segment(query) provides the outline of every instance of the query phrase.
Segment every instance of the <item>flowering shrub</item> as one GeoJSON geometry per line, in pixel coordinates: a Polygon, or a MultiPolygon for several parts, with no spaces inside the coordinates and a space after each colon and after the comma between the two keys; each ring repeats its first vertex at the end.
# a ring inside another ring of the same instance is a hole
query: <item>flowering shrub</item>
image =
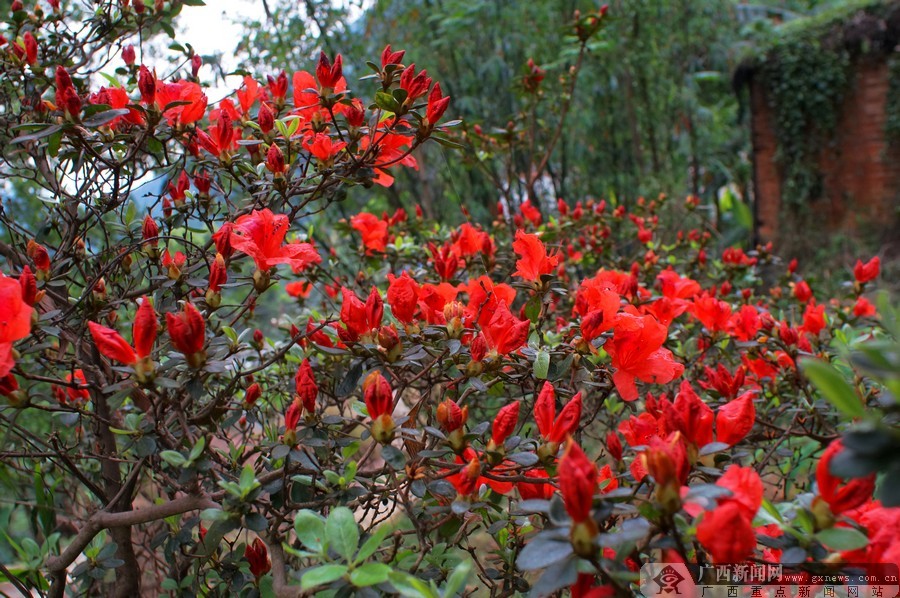
{"type": "MultiPolygon", "coordinates": [[[[860,264],[840,294],[828,297],[769,249],[714,251],[709,231],[691,227],[695,199],[638,201],[632,208],[591,200],[546,206],[501,204],[493,225],[429,223],[421,215],[360,213],[336,223],[330,247],[302,228],[354,185],[391,184],[392,169],[415,166],[415,147],[442,136],[449,97],[400,52],[388,47],[356,89],[375,89],[368,103],[349,92],[341,56],[321,55],[314,72],[276,73],[263,84],[248,76],[235,94],[210,107],[191,56],[188,76],[163,77],[136,63],[134,50],[124,45],[120,78],[104,86],[55,36],[70,20],[51,2],[47,14],[15,7],[2,57],[6,93],[4,170],[35,185],[45,223],[33,229],[6,210],[2,212],[4,275],[0,280],[0,378],[3,476],[31,528],[3,575],[23,590],[131,595],[149,587],[177,594],[297,595],[298,591],[447,597],[462,592],[547,595],[570,586],[573,596],[631,595],[640,565],[653,560],[696,562],[878,563],[899,561],[896,465],[885,476],[883,458],[861,472],[847,472],[846,459],[866,449],[858,435],[838,439],[849,418],[877,427],[879,410],[893,411],[895,378],[858,377],[848,384],[842,348],[889,339],[865,293],[880,274],[878,258],[860,264]],[[159,193],[138,190],[153,173],[169,181],[159,193]],[[265,323],[256,313],[274,303],[284,315],[265,323]],[[688,228],[666,229],[660,217],[678,215],[688,228]]],[[[134,1],[103,4],[122,36],[170,17],[171,6],[134,1]]]]}

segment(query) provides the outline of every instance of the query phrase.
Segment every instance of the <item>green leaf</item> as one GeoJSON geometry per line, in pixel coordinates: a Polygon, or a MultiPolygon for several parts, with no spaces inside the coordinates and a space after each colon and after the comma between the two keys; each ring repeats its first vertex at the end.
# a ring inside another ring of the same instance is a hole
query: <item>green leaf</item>
{"type": "Polygon", "coordinates": [[[536,536],[526,544],[516,560],[516,564],[519,570],[528,571],[544,568],[568,557],[573,553],[572,544],[567,541],[561,541],[549,534],[543,533],[536,536]]]}
{"type": "Polygon", "coordinates": [[[260,486],[260,483],[256,480],[254,468],[248,465],[243,468],[239,481],[239,486],[241,491],[240,496],[243,498],[249,495],[254,490],[260,486]]]}
{"type": "Polygon", "coordinates": [[[386,523],[379,526],[365,541],[354,559],[354,563],[359,563],[364,561],[374,554],[380,545],[392,530],[392,526],[386,523]]]}
{"type": "Polygon", "coordinates": [[[465,589],[465,585],[469,577],[472,570],[472,565],[471,561],[463,561],[454,568],[452,573],[449,577],[442,593],[444,598],[448,598],[456,595],[465,589]]]}
{"type": "Polygon", "coordinates": [[[351,583],[358,587],[363,587],[380,584],[388,580],[389,574],[393,571],[387,564],[373,562],[367,563],[351,572],[350,579],[351,583]]]}
{"type": "Polygon", "coordinates": [[[392,571],[389,577],[390,582],[398,592],[402,596],[406,598],[440,598],[438,594],[425,582],[407,573],[399,571],[392,571]]]}
{"type": "Polygon", "coordinates": [[[15,144],[33,141],[49,136],[63,129],[63,125],[51,125],[34,133],[15,138],[8,143],[15,144]]]}
{"type": "Polygon", "coordinates": [[[319,515],[309,510],[301,510],[295,515],[294,528],[298,538],[302,544],[312,551],[321,552],[324,538],[325,538],[325,523],[319,515]]]}
{"type": "Polygon", "coordinates": [[[546,380],[548,376],[550,363],[550,354],[542,348],[536,353],[533,368],[534,377],[540,380],[546,380]]]}
{"type": "Polygon", "coordinates": [[[400,108],[400,105],[394,96],[385,92],[377,92],[375,95],[375,104],[383,110],[394,113],[398,112],[400,108]]]}
{"type": "Polygon", "coordinates": [[[206,443],[205,437],[200,437],[197,443],[192,449],[189,455],[188,460],[192,462],[199,458],[203,451],[205,447],[206,443]]]}
{"type": "Polygon", "coordinates": [[[816,539],[830,549],[842,551],[856,550],[865,547],[868,543],[868,538],[862,533],[854,528],[844,527],[834,527],[820,531],[816,535],[816,539]]]}
{"type": "Polygon", "coordinates": [[[89,128],[96,128],[107,124],[114,120],[114,119],[129,113],[129,109],[125,108],[121,108],[119,109],[112,109],[100,112],[82,121],[83,125],[89,128]]]}
{"type": "Polygon", "coordinates": [[[211,509],[206,509],[201,512],[200,515],[201,520],[208,521],[223,521],[229,519],[230,517],[229,513],[220,509],[210,508],[211,509]]]}
{"type": "Polygon", "coordinates": [[[812,359],[804,359],[800,362],[804,373],[815,385],[830,403],[847,416],[854,418],[862,417],[866,414],[864,407],[854,389],[832,365],[824,362],[812,359]]]}
{"type": "Polygon", "coordinates": [[[174,467],[183,467],[187,461],[183,455],[179,452],[171,450],[165,450],[160,453],[160,456],[165,462],[174,467]]]}
{"type": "Polygon", "coordinates": [[[303,590],[308,590],[312,588],[330,583],[339,579],[346,575],[348,568],[346,565],[334,564],[327,564],[305,572],[301,578],[301,586],[303,590]]]}
{"type": "Polygon", "coordinates": [[[245,527],[255,532],[261,532],[268,528],[268,521],[264,516],[258,513],[250,513],[244,517],[245,527]]]}
{"type": "Polygon", "coordinates": [[[405,466],[407,462],[407,457],[401,450],[391,445],[386,445],[382,447],[382,457],[389,466],[396,471],[402,470],[405,466]]]}
{"type": "Polygon", "coordinates": [[[325,524],[325,535],[329,548],[334,550],[347,561],[351,561],[357,549],[359,540],[359,530],[352,511],[346,507],[337,507],[329,515],[325,524]]]}

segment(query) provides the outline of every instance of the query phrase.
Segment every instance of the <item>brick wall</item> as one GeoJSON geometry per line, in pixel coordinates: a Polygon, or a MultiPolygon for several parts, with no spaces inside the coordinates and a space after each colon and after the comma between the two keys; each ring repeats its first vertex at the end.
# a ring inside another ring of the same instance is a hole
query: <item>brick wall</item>
{"type": "MultiPolygon", "coordinates": [[[[898,239],[898,209],[900,205],[900,143],[888,144],[885,138],[886,106],[889,83],[888,67],[884,59],[858,62],[854,67],[854,79],[844,100],[837,128],[832,138],[824,143],[817,158],[824,186],[822,196],[813,200],[811,213],[816,220],[817,232],[857,235],[875,235],[885,240],[898,239]]],[[[751,132],[753,148],[756,203],[757,233],[761,241],[790,242],[790,236],[798,233],[794,230],[785,230],[781,193],[781,173],[776,158],[777,146],[772,109],[769,105],[764,88],[758,82],[751,85],[751,132]]]]}

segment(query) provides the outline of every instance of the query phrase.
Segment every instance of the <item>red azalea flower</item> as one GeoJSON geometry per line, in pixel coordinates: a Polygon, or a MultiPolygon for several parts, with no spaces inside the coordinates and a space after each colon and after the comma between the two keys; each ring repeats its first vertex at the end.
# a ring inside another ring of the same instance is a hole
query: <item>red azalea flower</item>
{"type": "Polygon", "coordinates": [[[555,390],[551,382],[545,382],[534,405],[534,417],[541,435],[545,442],[560,443],[569,435],[574,434],[579,425],[582,407],[581,393],[577,393],[566,405],[557,418],[556,413],[556,401],[555,390]]]}
{"type": "Polygon", "coordinates": [[[729,322],[729,331],[738,341],[747,342],[754,340],[760,328],[761,324],[758,310],[753,305],[743,305],[739,311],[732,316],[729,322]]]}
{"type": "MultiPolygon", "coordinates": [[[[166,313],[166,320],[169,336],[175,348],[191,360],[192,356],[198,356],[202,353],[205,342],[205,321],[201,313],[190,302],[185,302],[182,312],[176,314],[166,313]]],[[[197,367],[192,361],[191,365],[197,367]]]]}
{"type": "Polygon", "coordinates": [[[697,528],[697,538],[703,546],[711,555],[714,563],[741,563],[751,556],[756,546],[756,538],[754,530],[744,508],[735,501],[727,501],[711,511],[705,513],[701,522],[697,528]]]}
{"type": "MultiPolygon", "coordinates": [[[[386,169],[397,165],[401,165],[418,169],[418,164],[416,160],[408,150],[410,144],[413,138],[409,136],[394,133],[378,138],[378,142],[372,151],[377,159],[374,165],[376,173],[373,182],[385,187],[392,186],[394,179],[387,173],[386,169]]],[[[371,140],[369,136],[365,136],[360,141],[360,147],[363,152],[369,151],[371,140]]]]}
{"type": "Polygon", "coordinates": [[[145,247],[157,247],[159,242],[158,235],[159,237],[159,227],[153,218],[148,213],[144,219],[142,225],[142,238],[145,247]]]}
{"type": "Polygon", "coordinates": [[[794,287],[793,293],[796,299],[797,299],[802,303],[806,303],[813,298],[813,294],[809,286],[806,281],[801,280],[794,287]]]}
{"type": "Polygon", "coordinates": [[[671,299],[691,299],[700,293],[701,289],[700,285],[694,280],[690,278],[681,276],[672,269],[667,269],[659,274],[657,277],[662,295],[671,299]]]}
{"type": "Polygon", "coordinates": [[[647,445],[652,437],[658,436],[658,422],[656,418],[648,412],[644,412],[637,416],[632,416],[628,419],[620,423],[618,427],[618,432],[622,434],[628,444],[633,447],[647,445]]]}
{"type": "Polygon", "coordinates": [[[544,469],[532,469],[525,472],[525,475],[530,478],[537,478],[547,480],[546,482],[516,482],[515,486],[523,500],[531,500],[538,499],[549,500],[553,495],[555,491],[554,487],[549,482],[549,476],[544,469]]]}
{"type": "Polygon", "coordinates": [[[199,84],[184,80],[172,83],[166,83],[156,80],[154,98],[157,107],[162,110],[170,126],[191,124],[198,121],[205,116],[208,99],[199,84]],[[177,103],[178,105],[167,108],[169,106],[177,103]]]}
{"type": "Polygon", "coordinates": [[[215,258],[210,266],[208,284],[208,290],[214,293],[220,292],[221,286],[227,282],[227,269],[224,258],[221,253],[217,253],[215,258]]]}
{"type": "Polygon", "coordinates": [[[351,217],[351,227],[360,233],[367,252],[377,252],[382,253],[386,251],[387,245],[389,239],[388,226],[388,222],[370,213],[362,212],[351,217]]]}
{"type": "Polygon", "coordinates": [[[39,273],[49,273],[51,267],[51,263],[49,255],[45,247],[39,244],[33,239],[32,239],[27,242],[26,251],[27,255],[32,259],[36,269],[39,273]]]}
{"type": "Polygon", "coordinates": [[[673,405],[674,411],[678,413],[683,426],[681,430],[687,440],[699,448],[709,444],[713,439],[713,428],[714,414],[712,410],[694,391],[689,381],[683,380],[673,405]]]}
{"type": "Polygon", "coordinates": [[[716,438],[718,442],[722,442],[732,446],[743,440],[752,428],[755,422],[755,407],[753,403],[753,397],[756,391],[749,391],[719,408],[716,417],[716,438]]]}
{"type": "Polygon", "coordinates": [[[501,303],[508,307],[515,300],[516,294],[515,289],[506,284],[493,282],[488,276],[482,276],[476,279],[470,279],[466,285],[460,285],[459,290],[468,294],[469,300],[467,307],[467,314],[477,321],[482,328],[486,327],[497,312],[501,303]]]}
{"type": "Polygon", "coordinates": [[[285,414],[285,426],[286,432],[285,437],[289,440],[288,444],[293,444],[296,439],[291,433],[297,429],[303,410],[302,401],[295,399],[288,408],[285,414]]]}
{"type": "Polygon", "coordinates": [[[391,313],[401,322],[408,324],[414,323],[419,297],[419,285],[404,271],[400,277],[396,277],[392,274],[388,274],[389,286],[387,292],[387,301],[391,308],[391,313]]]}
{"type": "Polygon", "coordinates": [[[515,401],[500,409],[494,419],[492,427],[492,435],[489,450],[495,450],[503,445],[512,433],[518,421],[520,405],[520,401],[515,401]]]}
{"type": "Polygon", "coordinates": [[[465,467],[457,474],[448,477],[460,496],[464,497],[474,494],[481,485],[481,465],[477,455],[473,455],[467,463],[465,467]]]}
{"type": "Polygon", "coordinates": [[[314,137],[304,141],[304,147],[315,157],[327,165],[332,165],[334,158],[348,145],[344,142],[334,142],[329,135],[322,133],[317,133],[314,137]]]}
{"type": "Polygon", "coordinates": [[[152,104],[155,102],[156,82],[156,77],[155,72],[151,72],[146,66],[141,65],[139,69],[138,86],[141,96],[141,102],[144,104],[152,104]]]}
{"type": "Polygon", "coordinates": [[[343,298],[340,315],[340,319],[344,326],[339,332],[345,341],[356,342],[361,337],[370,333],[381,326],[383,311],[383,305],[381,297],[376,288],[373,287],[365,303],[360,300],[353,291],[344,287],[340,287],[343,298]]]}
{"type": "Polygon", "coordinates": [[[725,473],[715,484],[721,487],[726,488],[732,492],[732,496],[719,500],[720,504],[726,501],[733,501],[743,509],[746,517],[750,522],[754,518],[762,503],[763,495],[763,483],[758,473],[751,467],[744,467],[737,465],[731,465],[725,473]]]}
{"type": "Polygon", "coordinates": [[[810,301],[806,306],[803,316],[803,324],[800,329],[816,337],[821,330],[825,328],[826,324],[824,315],[825,305],[815,305],[815,301],[810,301]]]}
{"type": "Polygon", "coordinates": [[[426,94],[433,80],[427,76],[427,71],[423,70],[416,74],[415,71],[415,63],[408,65],[401,73],[400,80],[400,88],[407,91],[407,97],[404,102],[404,105],[411,105],[418,98],[426,94]]]}
{"type": "Polygon", "coordinates": [[[511,314],[506,303],[500,301],[487,325],[483,330],[488,347],[500,355],[506,355],[517,350],[526,343],[531,324],[529,320],[520,320],[511,314]]]}
{"type": "Polygon", "coordinates": [[[636,379],[646,382],[659,383],[667,383],[680,376],[684,370],[684,366],[674,361],[672,354],[669,350],[662,348],[668,334],[667,329],[650,316],[639,316],[632,313],[622,313],[617,316],[614,326],[614,335],[604,346],[616,371],[613,375],[613,381],[623,400],[630,401],[639,397],[635,383],[636,379]]]}
{"type": "Polygon", "coordinates": [[[523,216],[533,224],[533,226],[537,227],[541,224],[542,218],[539,210],[527,200],[521,204],[521,212],[523,216]]]}
{"type": "Polygon", "coordinates": [[[218,254],[219,253],[227,260],[233,255],[234,249],[231,243],[232,234],[234,230],[234,223],[225,221],[218,231],[212,235],[218,254]]]}
{"type": "Polygon", "coordinates": [[[875,488],[876,474],[872,474],[846,481],[832,474],[829,468],[832,459],[845,448],[839,439],[832,442],[826,449],[820,458],[816,470],[816,479],[820,495],[829,505],[833,513],[838,514],[851,510],[861,505],[870,499],[875,488]]]}
{"type": "Polygon", "coordinates": [[[13,342],[30,334],[32,307],[23,300],[21,284],[16,279],[0,276],[0,378],[7,376],[15,364],[13,353],[13,342]]]}
{"type": "Polygon", "coordinates": [[[29,266],[25,264],[19,276],[18,280],[21,290],[22,300],[28,305],[34,307],[43,297],[45,293],[43,290],[38,293],[37,286],[37,281],[29,266]]]}
{"type": "Polygon", "coordinates": [[[301,363],[295,376],[295,392],[303,407],[309,414],[315,413],[316,399],[318,395],[318,387],[315,380],[313,371],[308,359],[305,358],[301,363]]]}
{"type": "Polygon", "coordinates": [[[249,563],[251,572],[257,580],[271,570],[271,564],[265,544],[257,537],[252,543],[246,546],[244,555],[249,563]]]}
{"type": "Polygon", "coordinates": [[[493,253],[493,243],[489,234],[467,222],[461,225],[458,231],[453,234],[454,239],[451,248],[454,255],[462,258],[466,258],[485,253],[489,254],[493,253]]]}
{"type": "Polygon", "coordinates": [[[726,302],[717,299],[711,294],[702,294],[694,299],[693,303],[688,309],[689,313],[702,323],[710,333],[714,333],[718,331],[723,331],[727,329],[731,315],[731,306],[726,302]]]}
{"type": "Polygon", "coordinates": [[[877,278],[880,271],[880,258],[876,256],[864,264],[861,260],[857,260],[853,270],[856,281],[861,284],[864,284],[877,278]]]}
{"type": "Polygon", "coordinates": [[[390,415],[393,410],[393,392],[389,383],[379,371],[374,371],[367,376],[363,384],[364,396],[364,400],[370,417],[373,421],[384,415],[390,415]]]}
{"type": "Polygon", "coordinates": [[[342,58],[341,54],[337,54],[333,63],[329,59],[327,55],[322,50],[316,69],[316,77],[321,88],[330,92],[334,89],[342,78],[342,58]]]}
{"type": "Polygon", "coordinates": [[[640,455],[640,460],[647,471],[653,478],[657,485],[661,487],[679,487],[687,481],[691,466],[688,458],[683,436],[680,432],[673,432],[664,439],[657,436],[650,438],[647,449],[640,455]]]}
{"type": "Polygon", "coordinates": [[[249,113],[253,105],[259,97],[259,83],[253,77],[246,75],[243,79],[243,86],[235,92],[242,110],[245,115],[249,113]]]}
{"type": "Polygon", "coordinates": [[[435,270],[443,282],[452,279],[459,267],[460,261],[450,245],[442,245],[439,250],[433,243],[429,243],[428,247],[431,254],[435,270]]]}
{"type": "Polygon", "coordinates": [[[607,450],[612,458],[617,461],[622,460],[623,448],[619,436],[613,431],[608,431],[606,438],[606,444],[607,450]]]}
{"type": "Polygon", "coordinates": [[[66,382],[73,385],[67,386],[65,391],[63,400],[77,404],[83,403],[90,399],[90,393],[87,387],[87,382],[82,369],[77,369],[72,373],[68,373],[65,378],[66,382]]]}
{"type": "Polygon", "coordinates": [[[243,402],[246,409],[247,408],[252,407],[261,396],[262,391],[258,383],[253,383],[246,389],[243,402]]]}
{"type": "Polygon", "coordinates": [[[32,307],[23,300],[22,287],[18,280],[0,275],[0,343],[10,343],[22,339],[30,334],[31,328],[32,307]]]}
{"type": "Polygon", "coordinates": [[[571,598],[611,598],[617,595],[614,586],[600,585],[594,585],[595,579],[595,575],[584,573],[579,573],[576,583],[571,586],[571,598]]]}
{"type": "MultiPolygon", "coordinates": [[[[309,266],[321,262],[321,257],[311,244],[299,242],[284,244],[284,239],[289,229],[288,217],[282,214],[276,215],[267,208],[262,210],[255,210],[238,218],[235,222],[229,238],[230,246],[252,257],[260,271],[265,272],[280,264],[288,264],[296,274],[309,266]]],[[[226,254],[219,248],[220,253],[226,254]]]]}
{"type": "Polygon", "coordinates": [[[291,297],[300,298],[304,298],[308,297],[312,290],[313,286],[311,282],[307,281],[294,281],[285,285],[285,290],[291,297]]]}
{"type": "Polygon", "coordinates": [[[515,252],[521,257],[516,263],[517,269],[512,276],[517,276],[529,281],[538,281],[542,275],[551,274],[558,266],[560,259],[558,253],[548,257],[544,244],[537,235],[525,233],[521,229],[516,231],[515,240],[512,245],[515,252]]]}
{"type": "Polygon", "coordinates": [[[279,106],[283,105],[288,86],[287,74],[283,71],[276,77],[272,77],[271,75],[267,75],[267,89],[273,99],[275,99],[279,106]]]}
{"type": "Polygon", "coordinates": [[[443,96],[440,83],[436,83],[433,87],[429,95],[426,110],[426,118],[428,125],[433,126],[439,121],[448,107],[450,100],[449,96],[443,96]]]}
{"type": "Polygon", "coordinates": [[[576,524],[590,519],[593,502],[593,497],[598,487],[598,474],[596,466],[585,454],[578,444],[570,440],[560,462],[558,473],[560,487],[566,510],[576,524]]]}
{"type": "Polygon", "coordinates": [[[381,63],[382,69],[386,68],[389,65],[400,65],[404,55],[405,55],[405,50],[393,51],[390,44],[387,44],[383,50],[381,56],[381,63]]]}
{"type": "Polygon", "coordinates": [[[449,399],[446,399],[438,405],[436,412],[436,419],[443,430],[448,433],[454,432],[463,428],[467,420],[468,414],[468,406],[461,407],[455,402],[449,399]]]}
{"type": "Polygon", "coordinates": [[[10,397],[13,393],[19,389],[18,381],[13,374],[8,374],[0,378],[0,396],[6,397],[10,397]]]}
{"type": "Polygon", "coordinates": [[[101,354],[109,358],[120,362],[129,365],[136,363],[137,357],[134,351],[130,345],[117,331],[94,322],[90,321],[88,326],[96,347],[101,354]]]}
{"type": "Polygon", "coordinates": [[[876,307],[869,300],[864,297],[859,297],[853,307],[853,313],[855,317],[872,317],[877,314],[876,307]]]}
{"type": "Polygon", "coordinates": [[[272,143],[266,155],[266,168],[275,175],[282,175],[286,172],[288,167],[285,161],[284,155],[276,143],[272,143]]]}
{"type": "Polygon", "coordinates": [[[600,486],[600,490],[602,494],[606,494],[618,488],[619,484],[618,480],[610,465],[607,464],[600,468],[598,478],[598,482],[600,486]]]}
{"type": "Polygon", "coordinates": [[[264,101],[260,106],[257,116],[257,123],[264,134],[267,134],[272,131],[275,126],[275,117],[273,112],[264,101]]]}
{"type": "Polygon", "coordinates": [[[700,386],[706,390],[715,390],[723,398],[728,399],[732,399],[737,396],[744,383],[746,369],[743,366],[738,368],[733,376],[722,363],[718,363],[715,371],[708,366],[704,366],[705,379],[699,381],[700,386]]]}
{"type": "MultiPolygon", "coordinates": [[[[292,114],[297,114],[306,122],[319,118],[327,121],[331,121],[331,113],[321,105],[317,80],[311,73],[304,71],[294,72],[292,77],[294,109],[292,114]]],[[[341,75],[334,83],[331,93],[340,94],[346,91],[346,79],[341,75]]],[[[341,103],[336,103],[332,109],[336,115],[346,110],[346,106],[341,103]]]]}

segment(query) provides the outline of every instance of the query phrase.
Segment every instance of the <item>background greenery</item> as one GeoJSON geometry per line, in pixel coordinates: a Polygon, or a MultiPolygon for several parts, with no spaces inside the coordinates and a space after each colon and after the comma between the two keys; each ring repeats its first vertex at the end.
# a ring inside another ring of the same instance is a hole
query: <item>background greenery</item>
{"type": "MultiPolygon", "coordinates": [[[[642,195],[652,197],[659,193],[700,195],[711,212],[733,233],[726,241],[748,238],[750,212],[729,210],[750,196],[751,167],[746,102],[732,86],[732,74],[741,61],[778,41],[780,23],[806,19],[859,1],[788,1],[751,4],[729,0],[689,1],[611,0],[608,29],[591,44],[568,117],[567,132],[548,166],[545,198],[607,197],[629,202],[642,195]],[[724,205],[717,201],[726,188],[729,192],[724,205]]],[[[508,0],[377,0],[362,10],[357,2],[267,0],[268,11],[278,28],[265,27],[265,23],[247,23],[247,32],[237,50],[248,57],[249,70],[274,61],[301,64],[321,48],[360,56],[388,43],[407,50],[431,69],[453,98],[452,110],[470,127],[478,123],[484,130],[505,129],[510,122],[527,127],[533,100],[519,85],[529,57],[547,71],[543,93],[542,125],[552,126],[566,91],[560,81],[574,62],[577,46],[566,36],[573,11],[597,9],[594,3],[575,0],[539,0],[525,3],[508,0]]],[[[467,161],[447,160],[447,149],[433,149],[421,157],[422,169],[410,173],[379,199],[384,207],[408,207],[417,202],[437,217],[455,217],[463,200],[476,219],[487,219],[498,194],[487,173],[504,174],[489,152],[470,152],[467,161]]],[[[826,92],[840,93],[840,87],[826,82],[826,92]]],[[[519,156],[518,172],[527,168],[524,156],[519,156]]]]}

